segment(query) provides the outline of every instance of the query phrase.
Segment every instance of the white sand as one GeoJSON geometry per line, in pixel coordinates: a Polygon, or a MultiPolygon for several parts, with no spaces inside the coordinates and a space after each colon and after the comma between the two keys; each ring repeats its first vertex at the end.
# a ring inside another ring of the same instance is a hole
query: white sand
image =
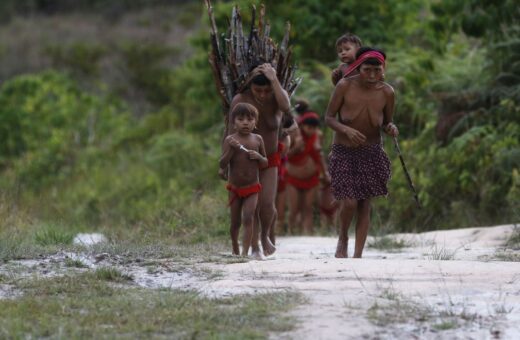
{"type": "MultiPolygon", "coordinates": [[[[309,301],[291,313],[300,321],[294,332],[273,335],[272,338],[303,339],[350,339],[363,338],[400,339],[405,338],[448,339],[520,339],[520,262],[484,261],[491,258],[513,231],[513,225],[484,228],[475,228],[430,232],[419,234],[402,234],[393,236],[412,242],[414,246],[397,253],[387,252],[366,248],[363,259],[334,259],[336,238],[320,237],[279,237],[276,255],[265,261],[251,261],[247,263],[212,265],[224,273],[221,279],[207,283],[203,290],[209,294],[221,295],[291,289],[303,293],[309,301]],[[412,304],[431,311],[427,320],[415,320],[411,315],[399,324],[393,322],[385,327],[377,326],[367,318],[368,309],[376,303],[380,306],[391,305],[385,310],[400,312],[399,304],[412,304]],[[455,324],[450,329],[438,331],[431,327],[449,321],[455,324]],[[431,260],[441,252],[453,255],[451,260],[431,260]]],[[[352,255],[354,239],[350,239],[348,255],[352,255]]]]}

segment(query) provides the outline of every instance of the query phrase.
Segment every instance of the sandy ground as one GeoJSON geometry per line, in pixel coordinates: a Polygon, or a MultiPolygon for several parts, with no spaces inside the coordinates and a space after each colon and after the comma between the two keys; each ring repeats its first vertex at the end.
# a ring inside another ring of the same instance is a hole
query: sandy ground
{"type": "MultiPolygon", "coordinates": [[[[322,237],[291,237],[279,238],[275,255],[268,260],[215,266],[223,272],[222,278],[205,285],[206,292],[215,294],[290,289],[303,293],[309,301],[292,312],[299,322],[294,333],[272,335],[272,338],[295,339],[395,339],[494,339],[520,339],[520,262],[501,262],[491,260],[513,230],[513,225],[486,228],[475,228],[412,234],[392,235],[398,239],[404,239],[413,246],[396,253],[379,251],[367,247],[363,259],[334,259],[336,238],[322,237]],[[433,260],[445,254],[453,260],[433,260]]],[[[348,242],[351,254],[354,240],[348,242]]]]}
{"type": "MultiPolygon", "coordinates": [[[[409,247],[396,250],[377,250],[370,246],[376,240],[369,237],[363,259],[335,259],[334,255],[337,238],[328,237],[279,237],[277,244],[277,252],[266,260],[235,263],[228,253],[220,254],[216,261],[185,266],[168,259],[153,262],[151,267],[144,258],[138,263],[126,263],[116,255],[62,252],[46,258],[8,262],[0,267],[0,275],[33,276],[45,277],[66,274],[72,270],[82,271],[104,266],[114,266],[133,277],[132,284],[147,288],[196,289],[207,295],[216,297],[286,290],[301,292],[307,301],[289,313],[298,321],[293,332],[271,334],[272,339],[520,339],[520,262],[497,261],[497,254],[510,254],[518,261],[518,251],[504,250],[504,244],[513,231],[514,225],[463,229],[412,234],[390,235],[395,241],[403,240],[409,247]],[[66,259],[80,260],[87,268],[73,269],[65,267],[66,259]]],[[[3,283],[0,287],[0,298],[16,298],[22,293],[3,283]]],[[[354,238],[349,240],[349,255],[353,250],[354,238]]]]}

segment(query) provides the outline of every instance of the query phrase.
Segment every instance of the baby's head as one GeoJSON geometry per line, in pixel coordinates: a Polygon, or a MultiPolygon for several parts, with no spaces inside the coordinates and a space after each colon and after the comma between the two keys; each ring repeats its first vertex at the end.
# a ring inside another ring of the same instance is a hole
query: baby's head
{"type": "Polygon", "coordinates": [[[251,125],[247,127],[251,132],[254,128],[258,119],[258,111],[253,105],[246,103],[237,103],[233,108],[230,115],[231,121],[235,126],[236,130],[241,130],[236,126],[241,123],[251,125]]]}
{"type": "Polygon", "coordinates": [[[309,102],[306,100],[302,98],[298,99],[297,99],[295,103],[294,108],[297,114],[300,115],[308,111],[309,109],[309,102]]]}
{"type": "Polygon", "coordinates": [[[342,63],[346,63],[349,64],[353,62],[356,58],[356,54],[359,49],[362,45],[362,41],[359,37],[355,35],[350,33],[346,33],[338,38],[336,41],[336,49],[338,57],[342,63]]]}

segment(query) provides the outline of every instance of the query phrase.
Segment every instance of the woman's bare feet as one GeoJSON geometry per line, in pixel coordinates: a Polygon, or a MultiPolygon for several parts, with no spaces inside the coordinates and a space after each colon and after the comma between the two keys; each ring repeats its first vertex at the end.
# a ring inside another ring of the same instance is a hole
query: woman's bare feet
{"type": "Polygon", "coordinates": [[[276,250],[276,247],[273,245],[268,237],[262,237],[261,242],[262,246],[265,256],[269,256],[273,254],[276,250]]]}
{"type": "Polygon", "coordinates": [[[348,256],[348,251],[347,253],[348,247],[348,238],[345,240],[338,240],[337,247],[335,255],[336,258],[347,258],[348,256]]]}

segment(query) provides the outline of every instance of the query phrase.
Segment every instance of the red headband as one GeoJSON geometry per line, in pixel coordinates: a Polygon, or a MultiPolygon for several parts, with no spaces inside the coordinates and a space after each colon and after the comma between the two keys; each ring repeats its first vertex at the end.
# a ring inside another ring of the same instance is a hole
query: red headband
{"type": "Polygon", "coordinates": [[[343,77],[347,77],[364,62],[368,59],[375,59],[381,62],[384,67],[385,63],[385,59],[382,53],[375,51],[367,51],[359,56],[352,64],[350,64],[343,77]]]}
{"type": "Polygon", "coordinates": [[[307,112],[300,116],[299,116],[297,120],[298,124],[302,124],[305,120],[310,119],[317,120],[319,123],[320,118],[319,115],[314,112],[307,112]]]}

